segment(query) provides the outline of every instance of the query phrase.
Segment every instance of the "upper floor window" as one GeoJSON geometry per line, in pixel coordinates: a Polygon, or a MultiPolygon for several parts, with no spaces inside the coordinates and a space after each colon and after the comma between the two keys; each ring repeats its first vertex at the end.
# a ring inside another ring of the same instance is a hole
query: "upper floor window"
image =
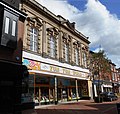
{"type": "Polygon", "coordinates": [[[14,19],[12,22],[12,36],[15,36],[16,25],[16,21],[14,19]]]}
{"type": "Polygon", "coordinates": [[[55,39],[52,35],[50,38],[50,57],[56,58],[55,57],[55,51],[56,53],[55,48],[55,39]]]}
{"type": "Polygon", "coordinates": [[[82,56],[83,66],[87,67],[87,56],[85,52],[83,52],[83,58],[82,56]]]}
{"type": "Polygon", "coordinates": [[[75,59],[76,65],[79,65],[79,51],[76,47],[75,52],[75,59]]]}
{"type": "Polygon", "coordinates": [[[4,26],[1,26],[1,36],[0,45],[13,49],[16,49],[17,45],[17,39],[18,41],[17,37],[18,33],[17,35],[18,31],[17,33],[18,29],[18,24],[17,24],[19,16],[18,14],[11,10],[9,10],[5,8],[3,9],[1,9],[0,12],[1,17],[3,17],[3,20],[1,20],[1,24],[4,26]]]}
{"type": "Polygon", "coordinates": [[[115,81],[117,81],[117,74],[115,72],[115,81]]]}
{"type": "Polygon", "coordinates": [[[65,44],[65,61],[68,62],[69,62],[69,45],[67,44],[65,44]]]}
{"type": "Polygon", "coordinates": [[[112,80],[115,80],[115,76],[113,72],[112,73],[112,80]]]}
{"type": "Polygon", "coordinates": [[[30,32],[30,50],[37,52],[38,48],[38,30],[35,28],[31,27],[30,32]]]}
{"type": "Polygon", "coordinates": [[[6,17],[5,22],[5,33],[8,34],[9,32],[10,20],[10,18],[8,17],[6,17]]]}
{"type": "Polygon", "coordinates": [[[10,33],[13,37],[14,36],[16,35],[16,21],[14,20],[11,21],[9,17],[6,17],[5,20],[5,31],[3,31],[7,34],[9,34],[9,31],[12,33],[10,33]],[[12,27],[11,31],[10,30],[10,25],[12,25],[12,27]]]}

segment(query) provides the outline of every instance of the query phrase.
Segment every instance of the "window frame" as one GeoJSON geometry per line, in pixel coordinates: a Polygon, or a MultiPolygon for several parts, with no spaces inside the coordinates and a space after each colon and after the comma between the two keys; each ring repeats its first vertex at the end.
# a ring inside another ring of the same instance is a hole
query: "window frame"
{"type": "Polygon", "coordinates": [[[38,29],[35,27],[30,27],[30,50],[36,52],[38,51],[38,29]],[[35,32],[36,30],[36,34],[35,32]]]}
{"type": "Polygon", "coordinates": [[[76,65],[79,65],[79,49],[77,48],[75,48],[75,61],[76,65]]]}
{"type": "Polygon", "coordinates": [[[12,28],[11,35],[14,36],[16,35],[16,30],[17,24],[16,20],[13,20],[12,23],[12,28]],[[15,22],[15,23],[14,24],[14,22],[15,22]]]}
{"type": "Polygon", "coordinates": [[[3,17],[2,23],[3,23],[2,28],[1,32],[2,31],[1,41],[0,44],[1,42],[0,46],[1,44],[3,46],[11,49],[14,50],[17,48],[18,36],[18,26],[19,14],[18,14],[13,11],[6,8],[4,8],[3,13],[4,14],[3,17]],[[16,25],[14,29],[14,35],[12,35],[12,28],[13,30],[12,25],[13,21],[16,21],[16,24],[14,25],[16,25]]]}
{"type": "Polygon", "coordinates": [[[87,56],[86,52],[83,52],[83,56],[82,54],[83,58],[82,56],[83,66],[86,67],[87,67],[87,56]]]}
{"type": "Polygon", "coordinates": [[[69,44],[65,43],[65,61],[68,62],[69,62],[69,44]]]}
{"type": "Polygon", "coordinates": [[[10,26],[10,17],[7,17],[6,15],[5,20],[5,25],[4,32],[5,34],[9,34],[10,26]]]}
{"type": "Polygon", "coordinates": [[[56,56],[56,44],[55,39],[52,34],[51,36],[50,34],[49,44],[50,42],[50,52],[49,53],[50,57],[55,58],[56,56]]]}

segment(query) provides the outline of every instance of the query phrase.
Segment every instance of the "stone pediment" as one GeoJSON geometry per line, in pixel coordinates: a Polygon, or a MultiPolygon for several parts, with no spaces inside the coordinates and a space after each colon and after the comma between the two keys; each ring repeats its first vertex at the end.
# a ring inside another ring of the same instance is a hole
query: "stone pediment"
{"type": "Polygon", "coordinates": [[[53,27],[45,29],[47,30],[48,34],[50,34],[54,36],[57,36],[59,33],[58,29],[54,28],[56,27],[53,27]]]}
{"type": "Polygon", "coordinates": [[[43,25],[41,21],[38,17],[28,17],[27,20],[37,24],[37,25],[42,26],[43,25]]]}

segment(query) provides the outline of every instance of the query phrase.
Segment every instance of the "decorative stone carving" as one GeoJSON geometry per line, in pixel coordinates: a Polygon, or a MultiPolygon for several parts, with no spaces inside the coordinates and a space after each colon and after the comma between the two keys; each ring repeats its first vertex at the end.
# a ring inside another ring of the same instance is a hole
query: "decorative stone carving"
{"type": "Polygon", "coordinates": [[[38,31],[38,52],[40,55],[41,51],[41,34],[40,33],[42,29],[41,28],[43,24],[42,24],[41,20],[37,17],[36,16],[34,17],[28,17],[27,20],[27,39],[26,43],[27,45],[27,49],[31,50],[30,49],[30,31],[31,27],[36,28],[38,31]]]}

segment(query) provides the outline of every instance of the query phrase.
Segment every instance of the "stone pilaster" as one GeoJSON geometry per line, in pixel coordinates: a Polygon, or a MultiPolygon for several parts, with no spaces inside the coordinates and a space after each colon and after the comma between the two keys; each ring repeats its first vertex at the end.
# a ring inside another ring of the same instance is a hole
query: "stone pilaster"
{"type": "Polygon", "coordinates": [[[62,31],[60,31],[59,36],[59,59],[62,63],[63,59],[63,42],[62,35],[62,31]]]}
{"type": "Polygon", "coordinates": [[[77,101],[79,96],[78,93],[78,83],[77,79],[75,79],[76,91],[76,95],[77,101]]]}
{"type": "Polygon", "coordinates": [[[42,45],[43,43],[42,48],[42,56],[45,57],[47,56],[47,46],[45,45],[47,45],[46,32],[46,23],[47,22],[43,21],[43,25],[42,38],[42,45]]]}

